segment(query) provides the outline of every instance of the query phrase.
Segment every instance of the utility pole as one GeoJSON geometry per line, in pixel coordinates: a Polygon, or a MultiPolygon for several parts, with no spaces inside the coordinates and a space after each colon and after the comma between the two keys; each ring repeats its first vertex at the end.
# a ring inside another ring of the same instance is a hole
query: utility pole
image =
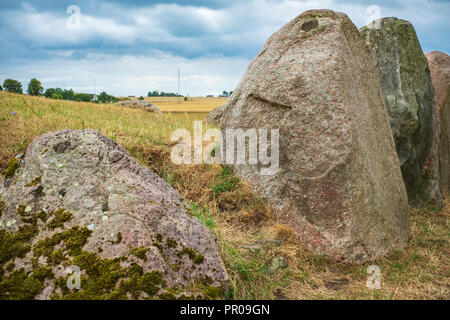
{"type": "Polygon", "coordinates": [[[178,65],[178,103],[181,103],[180,98],[181,98],[180,95],[180,68],[178,65]]]}

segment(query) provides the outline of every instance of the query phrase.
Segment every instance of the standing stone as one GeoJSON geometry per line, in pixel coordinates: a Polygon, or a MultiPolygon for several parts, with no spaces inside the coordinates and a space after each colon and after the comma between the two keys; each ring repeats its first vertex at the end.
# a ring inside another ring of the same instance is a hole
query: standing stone
{"type": "Polygon", "coordinates": [[[407,244],[409,230],[407,197],[383,99],[375,72],[373,59],[354,25],[346,15],[328,10],[311,10],[303,13],[270,37],[257,57],[252,61],[240,83],[225,107],[221,122],[221,131],[231,128],[258,128],[279,129],[280,170],[274,175],[261,175],[261,165],[244,164],[235,166],[237,173],[248,182],[249,186],[271,204],[281,222],[291,226],[299,240],[310,249],[335,259],[350,262],[361,262],[386,254],[390,249],[403,247],[407,244]]]}
{"type": "Polygon", "coordinates": [[[424,55],[412,24],[407,21],[395,18],[382,18],[367,26],[360,29],[360,33],[372,50],[376,65],[376,70],[388,110],[392,130],[410,205],[414,207],[423,207],[428,205],[443,206],[443,202],[439,184],[439,121],[433,101],[433,91],[427,59],[424,55]]]}
{"type": "Polygon", "coordinates": [[[439,153],[440,163],[440,180],[441,190],[443,194],[448,195],[450,192],[450,56],[442,52],[434,51],[426,54],[428,61],[433,85],[434,89],[436,110],[439,116],[441,132],[439,153]]]}
{"type": "Polygon", "coordinates": [[[51,297],[77,299],[175,298],[185,295],[216,298],[223,294],[228,282],[228,276],[225,270],[214,235],[199,221],[186,213],[182,196],[155,173],[140,165],[117,143],[91,130],[78,131],[65,130],[48,133],[36,138],[28,148],[23,163],[14,158],[10,165],[10,170],[0,189],[0,299],[47,299],[51,297]],[[66,270],[70,266],[76,266],[82,275],[80,289],[70,291],[66,285],[69,275],[66,270]]]}

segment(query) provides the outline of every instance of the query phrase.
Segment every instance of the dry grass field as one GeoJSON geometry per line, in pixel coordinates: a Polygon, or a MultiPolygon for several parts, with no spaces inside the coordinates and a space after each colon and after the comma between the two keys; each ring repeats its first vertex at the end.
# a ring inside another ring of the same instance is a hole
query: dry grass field
{"type": "Polygon", "coordinates": [[[184,100],[184,97],[146,97],[145,100],[150,102],[159,108],[162,112],[172,112],[174,113],[179,112],[206,113],[212,111],[212,110],[225,104],[228,98],[202,97],[189,97],[187,101],[184,100]]]}
{"type": "MultiPolygon", "coordinates": [[[[181,193],[190,207],[189,214],[195,216],[215,233],[234,288],[226,298],[233,299],[450,299],[450,231],[449,226],[450,204],[443,211],[429,210],[410,210],[411,237],[406,250],[392,252],[389,256],[360,265],[352,265],[333,262],[323,255],[315,254],[304,249],[293,237],[289,227],[278,224],[271,210],[236,177],[230,168],[217,165],[174,165],[170,160],[170,135],[177,127],[192,130],[192,118],[167,114],[160,116],[140,109],[64,101],[10,94],[0,92],[0,169],[5,168],[7,161],[16,154],[24,151],[29,143],[37,136],[46,132],[62,129],[77,129],[92,128],[115,140],[143,165],[151,168],[181,193]],[[379,265],[381,272],[381,289],[369,290],[366,285],[369,276],[366,271],[369,265],[379,265]],[[282,257],[287,264],[273,271],[270,267],[273,259],[282,257]]],[[[193,100],[203,112],[219,106],[225,101],[193,100]]],[[[152,101],[163,110],[166,102],[168,109],[177,107],[173,101],[152,101]]]]}

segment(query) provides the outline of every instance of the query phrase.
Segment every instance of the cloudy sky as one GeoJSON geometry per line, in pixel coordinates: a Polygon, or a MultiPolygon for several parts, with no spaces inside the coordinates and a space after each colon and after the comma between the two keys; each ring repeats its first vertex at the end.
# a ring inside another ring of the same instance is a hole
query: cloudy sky
{"type": "Polygon", "coordinates": [[[37,77],[45,87],[72,88],[76,91],[93,93],[103,91],[119,96],[134,95],[145,95],[150,90],[177,92],[177,67],[181,68],[181,94],[195,96],[220,93],[224,90],[233,90],[239,81],[251,59],[257,54],[269,36],[305,10],[327,8],[346,13],[358,27],[364,26],[380,14],[381,17],[392,16],[408,20],[414,25],[424,52],[436,50],[450,53],[450,0],[388,0],[384,1],[320,0],[170,0],[163,1],[75,0],[42,0],[36,1],[0,0],[0,83],[6,78],[20,79],[25,90],[30,78],[37,77]]]}

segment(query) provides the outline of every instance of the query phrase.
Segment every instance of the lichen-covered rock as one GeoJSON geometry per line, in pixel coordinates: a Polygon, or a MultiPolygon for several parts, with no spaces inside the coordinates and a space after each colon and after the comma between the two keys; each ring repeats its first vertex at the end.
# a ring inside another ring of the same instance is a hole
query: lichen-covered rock
{"type": "Polygon", "coordinates": [[[444,206],[439,185],[439,162],[438,158],[439,142],[439,121],[433,101],[433,91],[427,59],[423,53],[413,26],[407,21],[395,18],[383,18],[368,26],[359,29],[362,37],[371,48],[376,64],[376,70],[389,113],[391,126],[393,134],[410,205],[417,207],[429,205],[444,206]],[[372,26],[379,26],[379,29],[372,26]]]}
{"type": "Polygon", "coordinates": [[[442,193],[448,195],[450,192],[450,56],[442,52],[434,51],[426,54],[428,61],[434,90],[435,98],[436,112],[439,116],[441,132],[440,139],[439,157],[440,159],[440,183],[442,193]]]}
{"type": "Polygon", "coordinates": [[[123,101],[120,101],[116,103],[115,104],[119,106],[137,107],[141,107],[145,110],[149,112],[153,112],[158,114],[161,115],[162,113],[156,106],[146,101],[142,100],[127,100],[123,101]]]}
{"type": "Polygon", "coordinates": [[[28,148],[24,160],[14,161],[0,189],[0,299],[24,298],[29,299],[68,298],[79,299],[172,298],[182,295],[209,297],[219,297],[227,287],[228,277],[221,259],[214,235],[200,222],[186,213],[183,198],[172,187],[150,170],[141,166],[118,144],[92,130],[76,131],[65,130],[46,134],[36,138],[28,148]],[[70,266],[77,266],[81,272],[81,288],[71,290],[66,286],[70,275],[65,270],[70,266]]]}
{"type": "Polygon", "coordinates": [[[279,219],[292,227],[299,240],[309,248],[335,259],[352,262],[359,262],[383,255],[393,248],[401,248],[407,244],[409,229],[407,196],[403,182],[386,111],[375,72],[373,58],[360,36],[358,30],[345,14],[326,10],[314,10],[305,12],[290,22],[268,40],[259,54],[251,63],[239,85],[226,105],[221,121],[221,131],[230,128],[279,128],[280,171],[273,175],[261,175],[261,165],[235,165],[236,172],[247,181],[251,187],[272,205],[279,219]]]}

